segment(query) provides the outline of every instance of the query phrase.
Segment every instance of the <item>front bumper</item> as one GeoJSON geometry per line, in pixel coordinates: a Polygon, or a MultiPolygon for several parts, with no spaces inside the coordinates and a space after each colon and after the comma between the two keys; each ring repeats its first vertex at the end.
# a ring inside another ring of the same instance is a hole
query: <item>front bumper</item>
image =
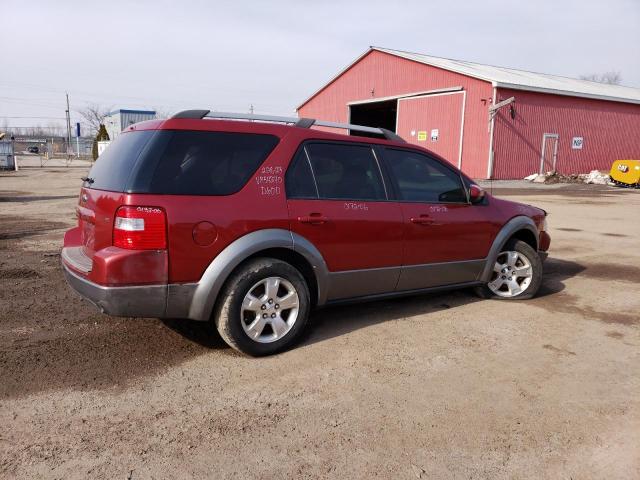
{"type": "Polygon", "coordinates": [[[541,231],[539,235],[539,244],[538,249],[543,252],[547,252],[549,250],[551,241],[550,235],[545,231],[541,231]]]}
{"type": "Polygon", "coordinates": [[[114,316],[139,317],[164,317],[166,312],[168,285],[153,285],[110,287],[96,284],[84,278],[70,269],[63,261],[62,265],[67,282],[75,291],[98,307],[104,313],[114,316]]]}

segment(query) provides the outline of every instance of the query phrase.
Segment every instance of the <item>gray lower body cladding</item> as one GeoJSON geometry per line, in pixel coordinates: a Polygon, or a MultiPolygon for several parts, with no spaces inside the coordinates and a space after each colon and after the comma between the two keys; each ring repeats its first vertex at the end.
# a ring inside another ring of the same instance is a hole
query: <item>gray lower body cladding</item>
{"type": "Polygon", "coordinates": [[[329,272],[322,255],[309,241],[290,231],[275,229],[255,231],[242,237],[228,246],[211,262],[198,282],[181,284],[110,287],[94,284],[67,267],[64,262],[79,263],[73,258],[63,255],[63,264],[68,282],[76,291],[96,305],[105,313],[116,316],[135,316],[169,318],[185,318],[204,321],[210,318],[221,289],[229,275],[240,263],[250,256],[272,248],[285,248],[301,254],[312,267],[317,285],[318,306],[342,301],[363,299],[378,296],[401,295],[436,289],[461,287],[488,281],[498,254],[506,241],[516,230],[527,229],[537,234],[533,221],[529,217],[518,216],[509,221],[499,233],[485,259],[335,272],[329,272]]]}
{"type": "Polygon", "coordinates": [[[82,277],[71,270],[63,263],[64,274],[68,283],[75,291],[95,305],[104,313],[115,316],[164,317],[167,303],[167,285],[156,285],[109,287],[96,284],[82,277]]]}
{"type": "MultiPolygon", "coordinates": [[[[486,260],[443,263],[401,267],[335,272],[329,273],[328,280],[329,290],[326,303],[330,304],[378,298],[383,296],[406,295],[423,291],[467,286],[477,281],[477,277],[486,260]]],[[[126,286],[116,287],[98,285],[75,273],[63,263],[63,268],[67,282],[75,291],[95,305],[104,313],[114,316],[166,318],[186,318],[194,320],[208,320],[209,316],[193,315],[193,305],[196,292],[201,285],[197,283],[158,285],[126,286]]]]}
{"type": "Polygon", "coordinates": [[[476,281],[481,273],[486,263],[486,259],[473,260],[452,262],[434,263],[422,265],[403,266],[396,290],[401,291],[445,286],[459,284],[476,281]]]}
{"type": "Polygon", "coordinates": [[[486,263],[486,259],[465,261],[436,263],[418,265],[358,270],[339,272],[330,272],[328,281],[329,289],[327,301],[331,302],[339,300],[376,295],[382,295],[450,285],[463,284],[477,280],[486,263]]]}

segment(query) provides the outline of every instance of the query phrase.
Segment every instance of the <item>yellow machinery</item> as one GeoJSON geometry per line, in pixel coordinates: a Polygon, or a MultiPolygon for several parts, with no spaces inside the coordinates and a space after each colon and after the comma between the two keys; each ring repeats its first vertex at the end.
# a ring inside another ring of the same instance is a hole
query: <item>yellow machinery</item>
{"type": "Polygon", "coordinates": [[[611,181],[620,186],[640,188],[640,160],[616,160],[612,165],[610,172],[611,181]]]}

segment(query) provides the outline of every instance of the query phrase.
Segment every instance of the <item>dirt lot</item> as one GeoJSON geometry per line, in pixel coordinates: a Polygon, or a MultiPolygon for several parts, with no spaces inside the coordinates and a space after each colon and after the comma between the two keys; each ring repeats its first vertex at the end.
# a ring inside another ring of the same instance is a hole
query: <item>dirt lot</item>
{"type": "Polygon", "coordinates": [[[311,332],[298,348],[274,357],[256,360],[237,355],[202,324],[151,319],[115,319],[102,315],[66,288],[57,257],[64,229],[74,223],[73,211],[83,169],[47,168],[0,174],[0,478],[535,478],[640,478],[640,221],[640,192],[581,185],[528,187],[496,183],[494,193],[547,208],[553,241],[540,297],[526,302],[480,301],[465,291],[322,310],[313,316],[311,332]]]}

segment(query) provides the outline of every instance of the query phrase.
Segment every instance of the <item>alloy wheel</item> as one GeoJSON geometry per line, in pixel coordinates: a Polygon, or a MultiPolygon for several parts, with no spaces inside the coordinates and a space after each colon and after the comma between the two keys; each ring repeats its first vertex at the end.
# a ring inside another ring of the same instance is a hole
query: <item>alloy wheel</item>
{"type": "Polygon", "coordinates": [[[259,281],[251,287],[245,296],[240,311],[242,326],[246,334],[253,340],[260,343],[270,343],[279,340],[289,332],[297,320],[299,311],[299,296],[293,284],[282,277],[269,277],[259,281]]]}
{"type": "Polygon", "coordinates": [[[503,297],[514,297],[523,293],[530,286],[533,276],[533,269],[531,263],[527,257],[520,252],[516,251],[504,251],[499,254],[494,265],[493,273],[491,281],[487,285],[492,292],[497,295],[503,297]]]}

